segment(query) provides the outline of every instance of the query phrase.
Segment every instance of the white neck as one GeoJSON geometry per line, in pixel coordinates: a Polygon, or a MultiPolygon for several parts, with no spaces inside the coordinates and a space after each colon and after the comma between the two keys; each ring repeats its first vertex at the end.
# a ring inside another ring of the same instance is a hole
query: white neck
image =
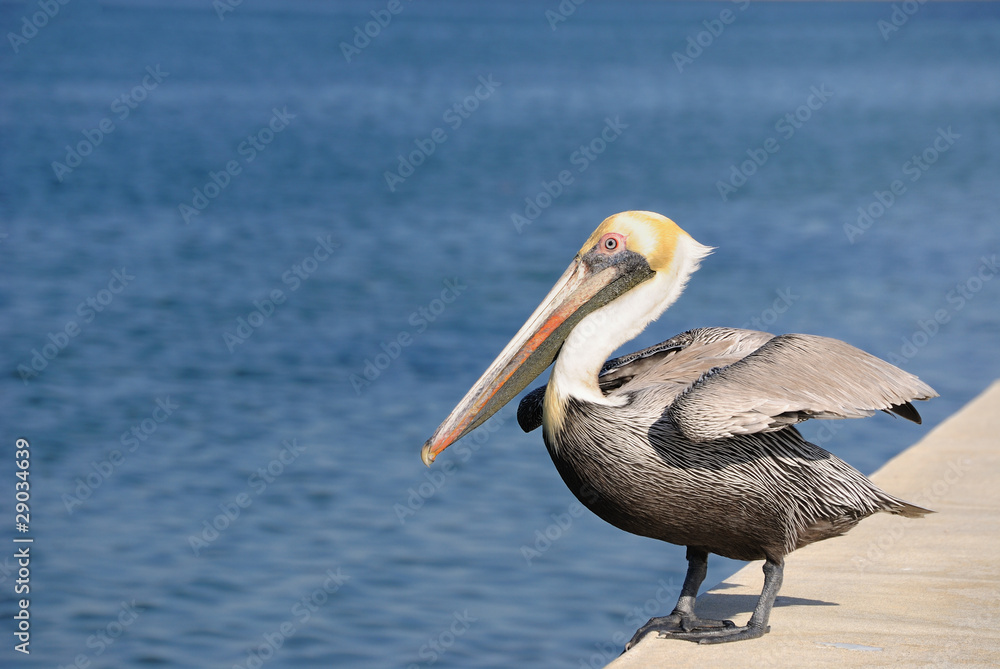
{"type": "Polygon", "coordinates": [[[657,272],[654,277],[638,285],[621,296],[582,319],[570,333],[559,352],[548,386],[545,403],[547,413],[555,413],[550,417],[561,423],[561,408],[570,397],[595,403],[612,404],[601,392],[598,383],[598,374],[609,356],[623,344],[637,336],[652,321],[659,317],[682,293],[689,277],[698,268],[700,260],[713,250],[685,235],[680,237],[670,269],[657,272]]]}

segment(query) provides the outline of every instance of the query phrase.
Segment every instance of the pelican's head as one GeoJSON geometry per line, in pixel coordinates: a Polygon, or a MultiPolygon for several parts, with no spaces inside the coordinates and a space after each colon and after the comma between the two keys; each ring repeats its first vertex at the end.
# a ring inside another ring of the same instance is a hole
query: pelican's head
{"type": "Polygon", "coordinates": [[[602,321],[610,336],[601,339],[610,350],[602,351],[598,367],[615,348],[634,336],[678,297],[687,279],[710,249],[699,244],[670,219],[652,212],[630,211],[614,215],[604,220],[585,242],[568,268],[539,306],[473,387],[423,446],[422,459],[428,465],[447,447],[480,425],[512,399],[551,364],[563,343],[581,320],[603,307],[626,307],[612,310],[612,319],[602,321]]]}

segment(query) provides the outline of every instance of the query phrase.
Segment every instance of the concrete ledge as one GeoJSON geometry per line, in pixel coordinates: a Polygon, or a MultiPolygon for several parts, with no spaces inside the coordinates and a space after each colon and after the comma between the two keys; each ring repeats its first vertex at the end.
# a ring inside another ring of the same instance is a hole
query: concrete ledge
{"type": "MultiPolygon", "coordinates": [[[[847,535],[808,546],[787,556],[783,587],[770,618],[771,632],[759,640],[708,646],[650,636],[608,666],[612,669],[663,667],[898,667],[1000,667],[1000,380],[916,444],[896,457],[871,477],[882,489],[937,512],[920,520],[879,514],[863,521],[847,535]]],[[[698,614],[745,624],[762,588],[761,562],[752,563],[698,599],[698,614]]]]}

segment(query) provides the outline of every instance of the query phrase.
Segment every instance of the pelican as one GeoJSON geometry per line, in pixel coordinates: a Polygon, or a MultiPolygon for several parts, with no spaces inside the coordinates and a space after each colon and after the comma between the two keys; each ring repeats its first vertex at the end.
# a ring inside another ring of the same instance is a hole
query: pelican
{"type": "Polygon", "coordinates": [[[920,423],[920,416],[910,402],[938,396],[934,390],[914,376],[839,340],[806,334],[775,334],[722,327],[695,328],[649,348],[605,362],[608,357],[672,305],[703,258],[711,252],[665,216],[650,212],[630,211],[607,217],[586,241],[564,274],[514,337],[424,445],[421,458],[429,466],[444,449],[486,421],[554,362],[548,384],[524,396],[517,417],[525,432],[541,426],[544,443],[561,477],[581,503],[607,522],[627,532],[685,546],[688,568],[677,605],[670,615],[652,619],[636,632],[626,649],[648,634],[708,644],[759,638],[767,632],[769,616],[782,582],[784,557],[797,548],[847,532],[868,515],[884,512],[913,518],[930,512],[882,491],[846,462],[804,439],[794,425],[805,420],[865,417],[881,410],[920,423]],[[742,561],[764,560],[762,592],[747,624],[698,618],[693,608],[711,553],[742,561]]]}

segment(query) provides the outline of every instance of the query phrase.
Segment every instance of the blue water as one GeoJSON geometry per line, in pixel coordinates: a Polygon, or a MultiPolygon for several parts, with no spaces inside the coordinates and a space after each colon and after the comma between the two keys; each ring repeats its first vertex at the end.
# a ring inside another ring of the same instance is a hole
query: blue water
{"type": "MultiPolygon", "coordinates": [[[[418,448],[540,300],[600,219],[627,208],[668,214],[701,242],[717,247],[676,305],[633,344],[642,347],[694,326],[761,324],[766,330],[831,335],[900,363],[936,387],[942,397],[922,405],[923,427],[884,416],[845,423],[824,445],[870,473],[1000,377],[1000,283],[990,262],[1000,250],[1000,7],[990,4],[925,5],[885,39],[877,22],[891,20],[892,6],[591,2],[550,28],[547,3],[401,3],[401,11],[348,61],[342,49],[387,3],[244,2],[221,16],[206,2],[69,3],[31,36],[0,45],[0,426],[0,521],[14,539],[14,440],[25,436],[31,443],[31,656],[18,654],[5,631],[1,661],[43,666],[386,667],[601,666],[641,621],[672,606],[684,568],[684,549],[627,535],[576,509],[536,434],[523,435],[507,411],[427,470],[418,448]],[[718,184],[756,155],[745,180],[722,198],[718,184]],[[385,176],[418,147],[418,166],[389,185],[385,176]],[[527,197],[548,205],[518,231],[511,215],[525,215],[527,197]],[[861,235],[854,231],[860,206],[876,214],[861,235]],[[369,364],[381,366],[371,383],[358,383],[369,364]]],[[[20,33],[38,4],[0,4],[1,33],[20,33]]],[[[16,579],[9,556],[0,566],[0,607],[10,629],[16,579]]],[[[740,564],[713,558],[709,583],[729,575],[740,564]]]]}

